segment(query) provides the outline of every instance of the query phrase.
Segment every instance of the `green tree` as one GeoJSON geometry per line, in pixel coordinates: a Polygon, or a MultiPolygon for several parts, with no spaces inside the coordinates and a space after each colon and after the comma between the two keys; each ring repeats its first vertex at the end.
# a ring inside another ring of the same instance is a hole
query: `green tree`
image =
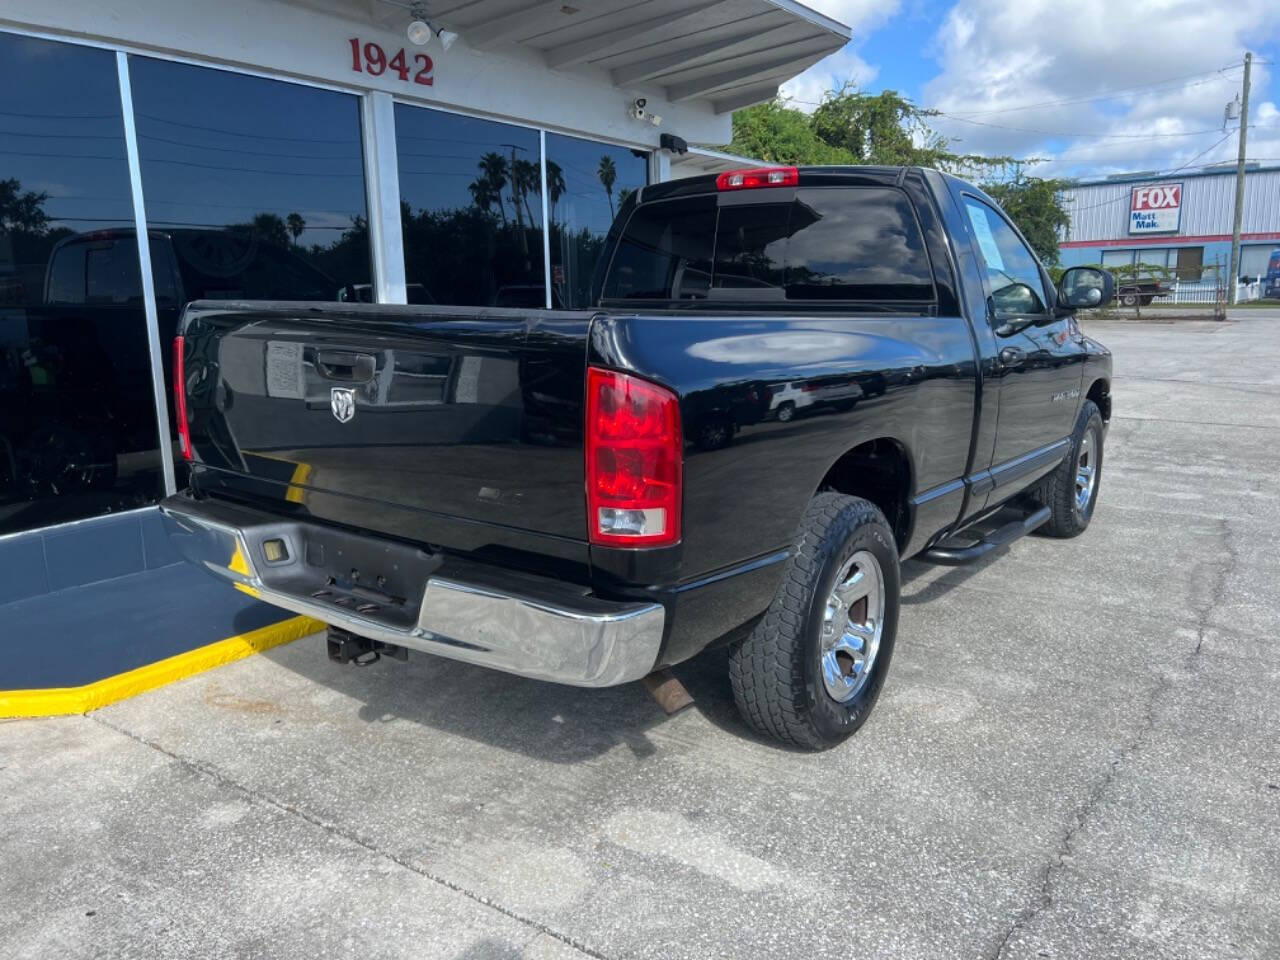
{"type": "Polygon", "coordinates": [[[733,139],[728,148],[731,152],[759,159],[769,163],[800,164],[845,164],[858,162],[852,153],[822,140],[814,129],[810,117],[778,100],[740,110],[733,114],[733,139]]]}
{"type": "Polygon", "coordinates": [[[530,195],[540,196],[541,190],[541,173],[539,165],[533,161],[517,159],[513,165],[512,178],[518,200],[523,204],[530,225],[541,221],[541,212],[535,219],[529,200],[530,195]]]}
{"type": "Polygon", "coordinates": [[[47,193],[39,193],[32,191],[24,191],[19,180],[15,178],[0,180],[0,229],[42,234],[47,228],[49,219],[42,207],[48,197],[47,193]]]}
{"type": "Polygon", "coordinates": [[[1008,182],[986,182],[983,187],[1017,225],[1041,260],[1047,265],[1054,266],[1059,263],[1059,242],[1062,231],[1070,225],[1070,215],[1061,203],[1061,193],[1067,185],[1066,181],[1033,177],[1019,177],[1008,182]]]}
{"type": "Polygon", "coordinates": [[[473,198],[478,206],[487,212],[495,202],[503,223],[507,222],[506,212],[502,202],[501,190],[506,186],[508,178],[508,162],[499,152],[488,152],[482,156],[478,164],[481,175],[470,187],[473,198]]]}
{"type": "Polygon", "coordinates": [[[613,190],[617,176],[616,165],[613,159],[607,155],[602,155],[597,172],[598,177],[605,189],[608,196],[612,216],[616,216],[613,200],[613,190]]]}
{"type": "Polygon", "coordinates": [[[305,219],[298,212],[291,212],[285,219],[287,229],[295,244],[298,240],[305,229],[306,225],[305,219]]]}
{"type": "Polygon", "coordinates": [[[554,161],[548,159],[546,162],[547,180],[550,208],[550,220],[555,221],[555,207],[565,192],[567,187],[562,167],[554,161]]]}
{"type": "Polygon", "coordinates": [[[851,83],[827,93],[811,115],[778,100],[737,111],[733,116],[733,140],[727,149],[768,162],[807,165],[838,164],[878,164],[934,167],[979,182],[1006,210],[1047,265],[1058,263],[1058,236],[1071,221],[1059,198],[1064,182],[1021,176],[1021,167],[1036,160],[1015,161],[1006,155],[991,157],[954,151],[954,142],[936,131],[930,121],[938,112],[921,107],[891,89],[877,94],[860,93],[851,83]]]}

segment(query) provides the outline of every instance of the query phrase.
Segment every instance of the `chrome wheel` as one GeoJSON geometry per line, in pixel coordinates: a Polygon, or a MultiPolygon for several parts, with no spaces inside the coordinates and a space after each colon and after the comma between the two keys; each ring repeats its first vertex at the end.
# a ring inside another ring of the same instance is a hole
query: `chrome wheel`
{"type": "Polygon", "coordinates": [[[885,602],[884,578],[878,560],[869,551],[857,551],[842,567],[827,601],[821,630],[821,665],[826,693],[838,702],[845,703],[857,696],[865,686],[872,671],[881,640],[885,602]]]}
{"type": "Polygon", "coordinates": [[[1096,427],[1090,427],[1085,433],[1080,445],[1076,467],[1075,488],[1075,504],[1077,512],[1083,517],[1087,512],[1098,480],[1098,466],[1101,441],[1096,427]]]}

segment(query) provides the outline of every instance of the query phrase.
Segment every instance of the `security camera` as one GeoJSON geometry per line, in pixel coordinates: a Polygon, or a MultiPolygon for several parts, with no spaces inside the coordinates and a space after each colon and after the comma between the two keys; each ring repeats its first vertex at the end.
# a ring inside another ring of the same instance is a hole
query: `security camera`
{"type": "Polygon", "coordinates": [[[651,113],[646,110],[647,101],[646,98],[640,97],[635,100],[628,112],[632,119],[649,123],[656,127],[660,125],[662,121],[661,117],[651,113]]]}

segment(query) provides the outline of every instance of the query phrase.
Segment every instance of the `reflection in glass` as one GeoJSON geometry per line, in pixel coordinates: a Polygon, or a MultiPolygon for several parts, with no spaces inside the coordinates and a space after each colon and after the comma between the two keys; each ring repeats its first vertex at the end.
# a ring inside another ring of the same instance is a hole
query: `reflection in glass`
{"type": "Polygon", "coordinates": [[[554,134],[547,134],[547,175],[551,245],[552,288],[555,305],[570,308],[591,307],[591,282],[596,263],[603,251],[605,238],[618,210],[630,194],[648,182],[648,153],[597,142],[554,134]]]}
{"type": "Polygon", "coordinates": [[[991,297],[995,310],[995,318],[1001,321],[1045,312],[1047,300],[1039,266],[1034,256],[1000,214],[975,198],[965,197],[965,205],[991,289],[991,297]]]}
{"type": "Polygon", "coordinates": [[[535,130],[397,103],[395,113],[406,277],[410,301],[464,306],[543,307],[545,302],[540,153],[539,134],[535,130]]]}
{"type": "Polygon", "coordinates": [[[704,196],[664,201],[640,206],[629,219],[611,263],[603,295],[610,299],[694,300],[706,298],[711,284],[711,263],[717,220],[716,197],[704,196]]]}
{"type": "MultiPolygon", "coordinates": [[[[197,299],[372,302],[371,253],[358,99],[351,95],[220,70],[134,56],[129,62],[161,343],[170,345],[184,304],[197,299]]],[[[168,401],[172,403],[171,350],[162,350],[168,401]]],[[[177,483],[186,481],[179,461],[177,483]]]]}
{"type": "Polygon", "coordinates": [[[606,298],[686,300],[717,299],[762,303],[798,300],[889,302],[926,302],[934,297],[932,272],[922,234],[905,193],[889,187],[799,189],[794,197],[719,208],[714,195],[676,199],[641,205],[627,222],[610,268],[604,294],[606,298]]]}
{"type": "Polygon", "coordinates": [[[0,33],[0,535],[153,503],[163,491],[158,439],[115,58],[111,52],[0,33]]]}
{"type": "Polygon", "coordinates": [[[356,300],[371,299],[371,261],[358,101],[355,96],[294,84],[142,57],[129,58],[148,227],[152,231],[153,267],[161,311],[161,341],[170,342],[179,308],[194,299],[356,300]]]}

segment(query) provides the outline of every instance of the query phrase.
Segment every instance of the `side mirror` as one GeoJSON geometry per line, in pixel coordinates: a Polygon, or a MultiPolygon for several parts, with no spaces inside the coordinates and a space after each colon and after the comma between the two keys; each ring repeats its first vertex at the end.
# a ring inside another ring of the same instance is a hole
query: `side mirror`
{"type": "Polygon", "coordinates": [[[1073,267],[1065,271],[1058,285],[1058,306],[1068,310],[1098,308],[1108,303],[1114,298],[1115,282],[1113,275],[1106,271],[1090,267],[1073,267]]]}

